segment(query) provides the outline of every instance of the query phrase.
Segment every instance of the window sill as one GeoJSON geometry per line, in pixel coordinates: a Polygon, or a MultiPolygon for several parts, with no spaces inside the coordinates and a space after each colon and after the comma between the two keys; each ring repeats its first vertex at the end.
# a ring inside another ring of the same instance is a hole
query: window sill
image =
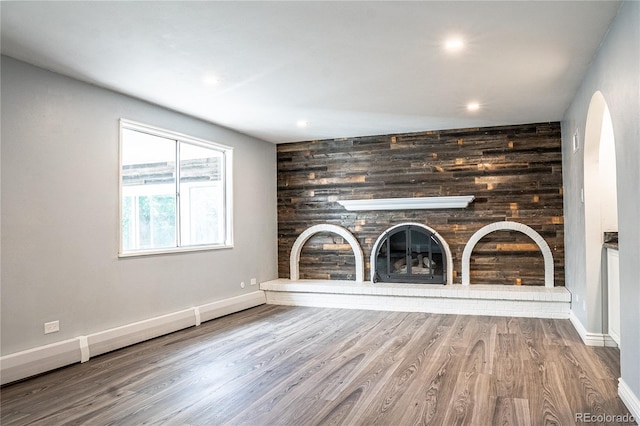
{"type": "Polygon", "coordinates": [[[183,253],[207,251],[223,249],[230,249],[234,247],[233,244],[228,244],[224,245],[212,245],[202,246],[180,247],[179,248],[175,247],[165,249],[145,250],[125,252],[118,253],[118,258],[127,258],[145,256],[151,256],[171,254],[179,254],[183,253]]]}

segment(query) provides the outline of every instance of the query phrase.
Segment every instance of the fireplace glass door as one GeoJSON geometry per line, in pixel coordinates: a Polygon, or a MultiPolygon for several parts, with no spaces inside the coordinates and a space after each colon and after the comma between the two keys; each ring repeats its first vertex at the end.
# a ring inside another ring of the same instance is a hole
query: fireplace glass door
{"type": "Polygon", "coordinates": [[[376,273],[374,281],[379,282],[392,282],[438,284],[446,284],[446,259],[441,243],[434,234],[423,228],[410,225],[406,225],[395,229],[383,241],[377,254],[376,261],[376,273]]]}

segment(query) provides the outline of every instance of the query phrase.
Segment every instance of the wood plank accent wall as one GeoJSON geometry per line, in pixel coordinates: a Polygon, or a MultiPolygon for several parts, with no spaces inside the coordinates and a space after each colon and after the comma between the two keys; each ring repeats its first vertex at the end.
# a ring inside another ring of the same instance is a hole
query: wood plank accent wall
{"type": "MultiPolygon", "coordinates": [[[[371,276],[368,261],[373,244],[379,235],[391,226],[404,222],[419,222],[436,229],[449,244],[453,255],[454,283],[460,283],[462,252],[471,235],[485,225],[504,220],[521,222],[536,230],[548,242],[554,257],[556,285],[564,285],[563,196],[560,123],[556,122],[484,128],[475,128],[303,142],[277,145],[278,190],[279,277],[288,278],[290,249],[298,235],[311,225],[329,223],[345,227],[360,241],[367,262],[365,270],[366,280],[371,276]],[[474,195],[477,199],[465,209],[348,212],[335,201],[343,199],[363,199],[454,195],[474,195]]],[[[525,234],[509,231],[498,231],[485,236],[476,246],[471,257],[471,282],[478,284],[544,285],[543,258],[535,243],[525,234]]],[[[353,254],[340,236],[319,234],[310,239],[302,250],[300,265],[300,278],[353,279],[355,272],[353,254]]]]}

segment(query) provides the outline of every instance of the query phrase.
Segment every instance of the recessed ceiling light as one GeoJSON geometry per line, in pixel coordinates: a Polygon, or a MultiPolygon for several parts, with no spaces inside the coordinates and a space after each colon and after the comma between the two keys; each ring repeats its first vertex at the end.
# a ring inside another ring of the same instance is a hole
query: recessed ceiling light
{"type": "Polygon", "coordinates": [[[455,37],[453,38],[447,39],[445,43],[445,48],[447,51],[454,52],[461,50],[464,46],[464,41],[459,37],[455,37]]]}
{"type": "Polygon", "coordinates": [[[296,126],[300,128],[304,128],[308,126],[309,122],[307,120],[301,119],[296,122],[296,126]]]}
{"type": "Polygon", "coordinates": [[[212,75],[206,75],[203,79],[204,84],[208,85],[209,86],[214,86],[218,84],[219,83],[219,79],[216,76],[212,75]]]}
{"type": "Polygon", "coordinates": [[[479,110],[480,106],[478,102],[471,102],[467,104],[467,110],[470,111],[475,111],[479,110]]]}

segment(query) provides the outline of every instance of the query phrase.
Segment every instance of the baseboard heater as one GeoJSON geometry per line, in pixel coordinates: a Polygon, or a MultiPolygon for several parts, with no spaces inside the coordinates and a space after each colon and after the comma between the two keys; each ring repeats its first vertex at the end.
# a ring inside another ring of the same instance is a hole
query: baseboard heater
{"type": "Polygon", "coordinates": [[[87,335],[74,338],[0,357],[0,384],[6,384],[78,362],[86,362],[92,357],[183,329],[226,315],[266,303],[266,298],[263,291],[256,291],[247,294],[218,301],[133,323],[87,335]]]}

